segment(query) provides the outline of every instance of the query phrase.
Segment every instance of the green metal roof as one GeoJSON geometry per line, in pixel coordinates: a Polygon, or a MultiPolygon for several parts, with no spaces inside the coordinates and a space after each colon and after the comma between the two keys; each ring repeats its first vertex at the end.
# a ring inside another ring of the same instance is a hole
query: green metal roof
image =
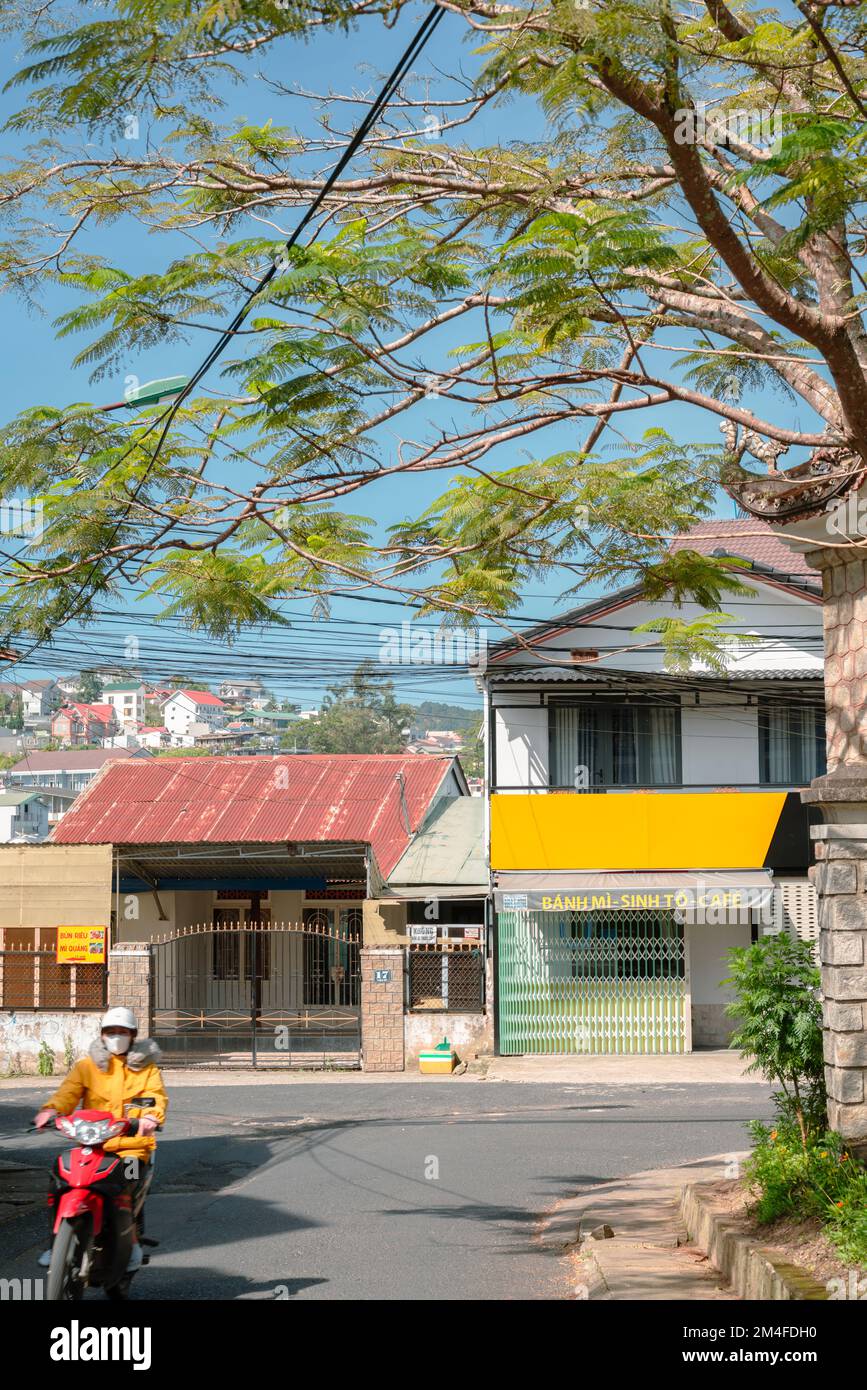
{"type": "Polygon", "coordinates": [[[296,713],[281,711],[258,710],[253,708],[242,710],[242,715],[249,718],[259,718],[278,723],[285,723],[298,721],[299,717],[296,713]]]}
{"type": "Polygon", "coordinates": [[[385,895],[403,898],[429,896],[472,897],[487,896],[489,877],[484,844],[484,823],[485,803],[482,797],[463,796],[440,799],[388,877],[385,895]]]}
{"type": "Polygon", "coordinates": [[[10,791],[0,792],[0,807],[8,807],[20,805],[33,800],[40,799],[40,793],[32,791],[22,790],[10,791]]]}

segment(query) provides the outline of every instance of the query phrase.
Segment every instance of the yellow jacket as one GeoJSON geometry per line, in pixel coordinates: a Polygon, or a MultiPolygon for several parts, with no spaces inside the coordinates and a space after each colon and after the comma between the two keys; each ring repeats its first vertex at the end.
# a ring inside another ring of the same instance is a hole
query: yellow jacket
{"type": "MultiPolygon", "coordinates": [[[[64,1116],[78,1108],[109,1111],[116,1119],[150,1117],[163,1124],[167,1110],[168,1100],[158,1065],[159,1049],[151,1039],[135,1039],[128,1053],[120,1056],[109,1053],[100,1038],[91,1046],[89,1054],[77,1062],[55,1093],[45,1104],[64,1116]],[[153,1097],[155,1104],[142,1110],[133,1108],[125,1112],[123,1107],[139,1097],[153,1097]]],[[[122,1135],[106,1142],[105,1149],[123,1156],[133,1155],[146,1162],[156,1144],[155,1137],[122,1135]]]]}

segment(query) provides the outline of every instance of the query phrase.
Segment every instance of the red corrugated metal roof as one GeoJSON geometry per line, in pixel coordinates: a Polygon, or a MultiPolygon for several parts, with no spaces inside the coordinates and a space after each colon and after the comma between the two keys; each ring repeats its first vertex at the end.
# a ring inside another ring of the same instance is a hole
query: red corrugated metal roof
{"type": "Polygon", "coordinates": [[[176,695],[183,695],[196,704],[201,705],[222,707],[224,702],[221,699],[209,692],[183,689],[173,693],[176,695]]]}
{"type": "Polygon", "coordinates": [[[204,757],[113,763],[79,797],[51,835],[53,843],[111,844],[341,842],[370,843],[382,875],[387,876],[409,843],[396,774],[402,771],[411,830],[416,831],[454,760],[450,757],[402,755],[290,755],[274,757],[204,757]]]}

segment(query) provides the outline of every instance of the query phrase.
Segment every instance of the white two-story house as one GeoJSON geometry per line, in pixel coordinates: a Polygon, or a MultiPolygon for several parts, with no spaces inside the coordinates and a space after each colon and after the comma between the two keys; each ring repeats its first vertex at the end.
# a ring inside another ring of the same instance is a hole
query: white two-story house
{"type": "Polygon", "coordinates": [[[207,691],[189,690],[179,690],[166,701],[162,708],[165,728],[175,743],[180,744],[193,724],[204,726],[211,730],[222,728],[225,721],[224,703],[220,698],[207,691]]]}
{"type": "Polygon", "coordinates": [[[724,676],[697,662],[683,675],[666,669],[659,634],[634,629],[675,612],[688,622],[702,616],[699,607],[647,600],[640,584],[622,589],[536,626],[524,634],[525,646],[507,640],[491,650],[483,681],[486,709],[490,860],[495,893],[498,1044],[502,1052],[677,1052],[725,1044],[733,1026],[725,1014],[729,949],[781,928],[815,937],[815,897],[807,878],[809,858],[808,818],[797,791],[825,770],[821,591],[819,576],[756,520],[703,523],[674,546],[743,557],[751,566],[739,573],[750,592],[722,600],[733,632],[753,635],[750,644],[727,640],[724,676]]]}
{"type": "Polygon", "coordinates": [[[114,710],[117,725],[121,730],[130,726],[136,726],[145,721],[146,693],[143,683],[136,681],[118,681],[104,685],[102,693],[103,702],[111,704],[114,710]]]}
{"type": "Polygon", "coordinates": [[[46,839],[49,832],[48,808],[44,799],[37,793],[18,789],[0,791],[0,843],[37,843],[46,839]]]}

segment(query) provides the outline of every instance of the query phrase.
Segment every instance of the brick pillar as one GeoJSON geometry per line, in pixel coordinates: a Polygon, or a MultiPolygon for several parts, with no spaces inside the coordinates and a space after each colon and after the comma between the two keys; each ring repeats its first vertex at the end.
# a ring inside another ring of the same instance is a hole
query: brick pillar
{"type": "Polygon", "coordinates": [[[845,1138],[854,1152],[867,1158],[867,764],[857,770],[853,765],[840,764],[832,774],[815,780],[801,798],[821,811],[825,823],[811,827],[816,862],[809,872],[817,890],[823,999],[824,1050],[829,1124],[845,1138]]]}
{"type": "Polygon", "coordinates": [[[109,953],[108,1000],[109,1007],[122,1006],[130,1008],[137,1017],[139,1025],[138,1037],[149,1037],[153,1024],[153,1011],[151,957],[151,950],[148,944],[140,942],[114,944],[109,953]]]}
{"type": "Polygon", "coordinates": [[[404,1071],[404,952],[402,948],[372,947],[361,948],[361,1021],[362,1067],[364,1071],[377,1072],[404,1071]],[[377,974],[387,972],[390,978],[377,980],[377,974]]]}

